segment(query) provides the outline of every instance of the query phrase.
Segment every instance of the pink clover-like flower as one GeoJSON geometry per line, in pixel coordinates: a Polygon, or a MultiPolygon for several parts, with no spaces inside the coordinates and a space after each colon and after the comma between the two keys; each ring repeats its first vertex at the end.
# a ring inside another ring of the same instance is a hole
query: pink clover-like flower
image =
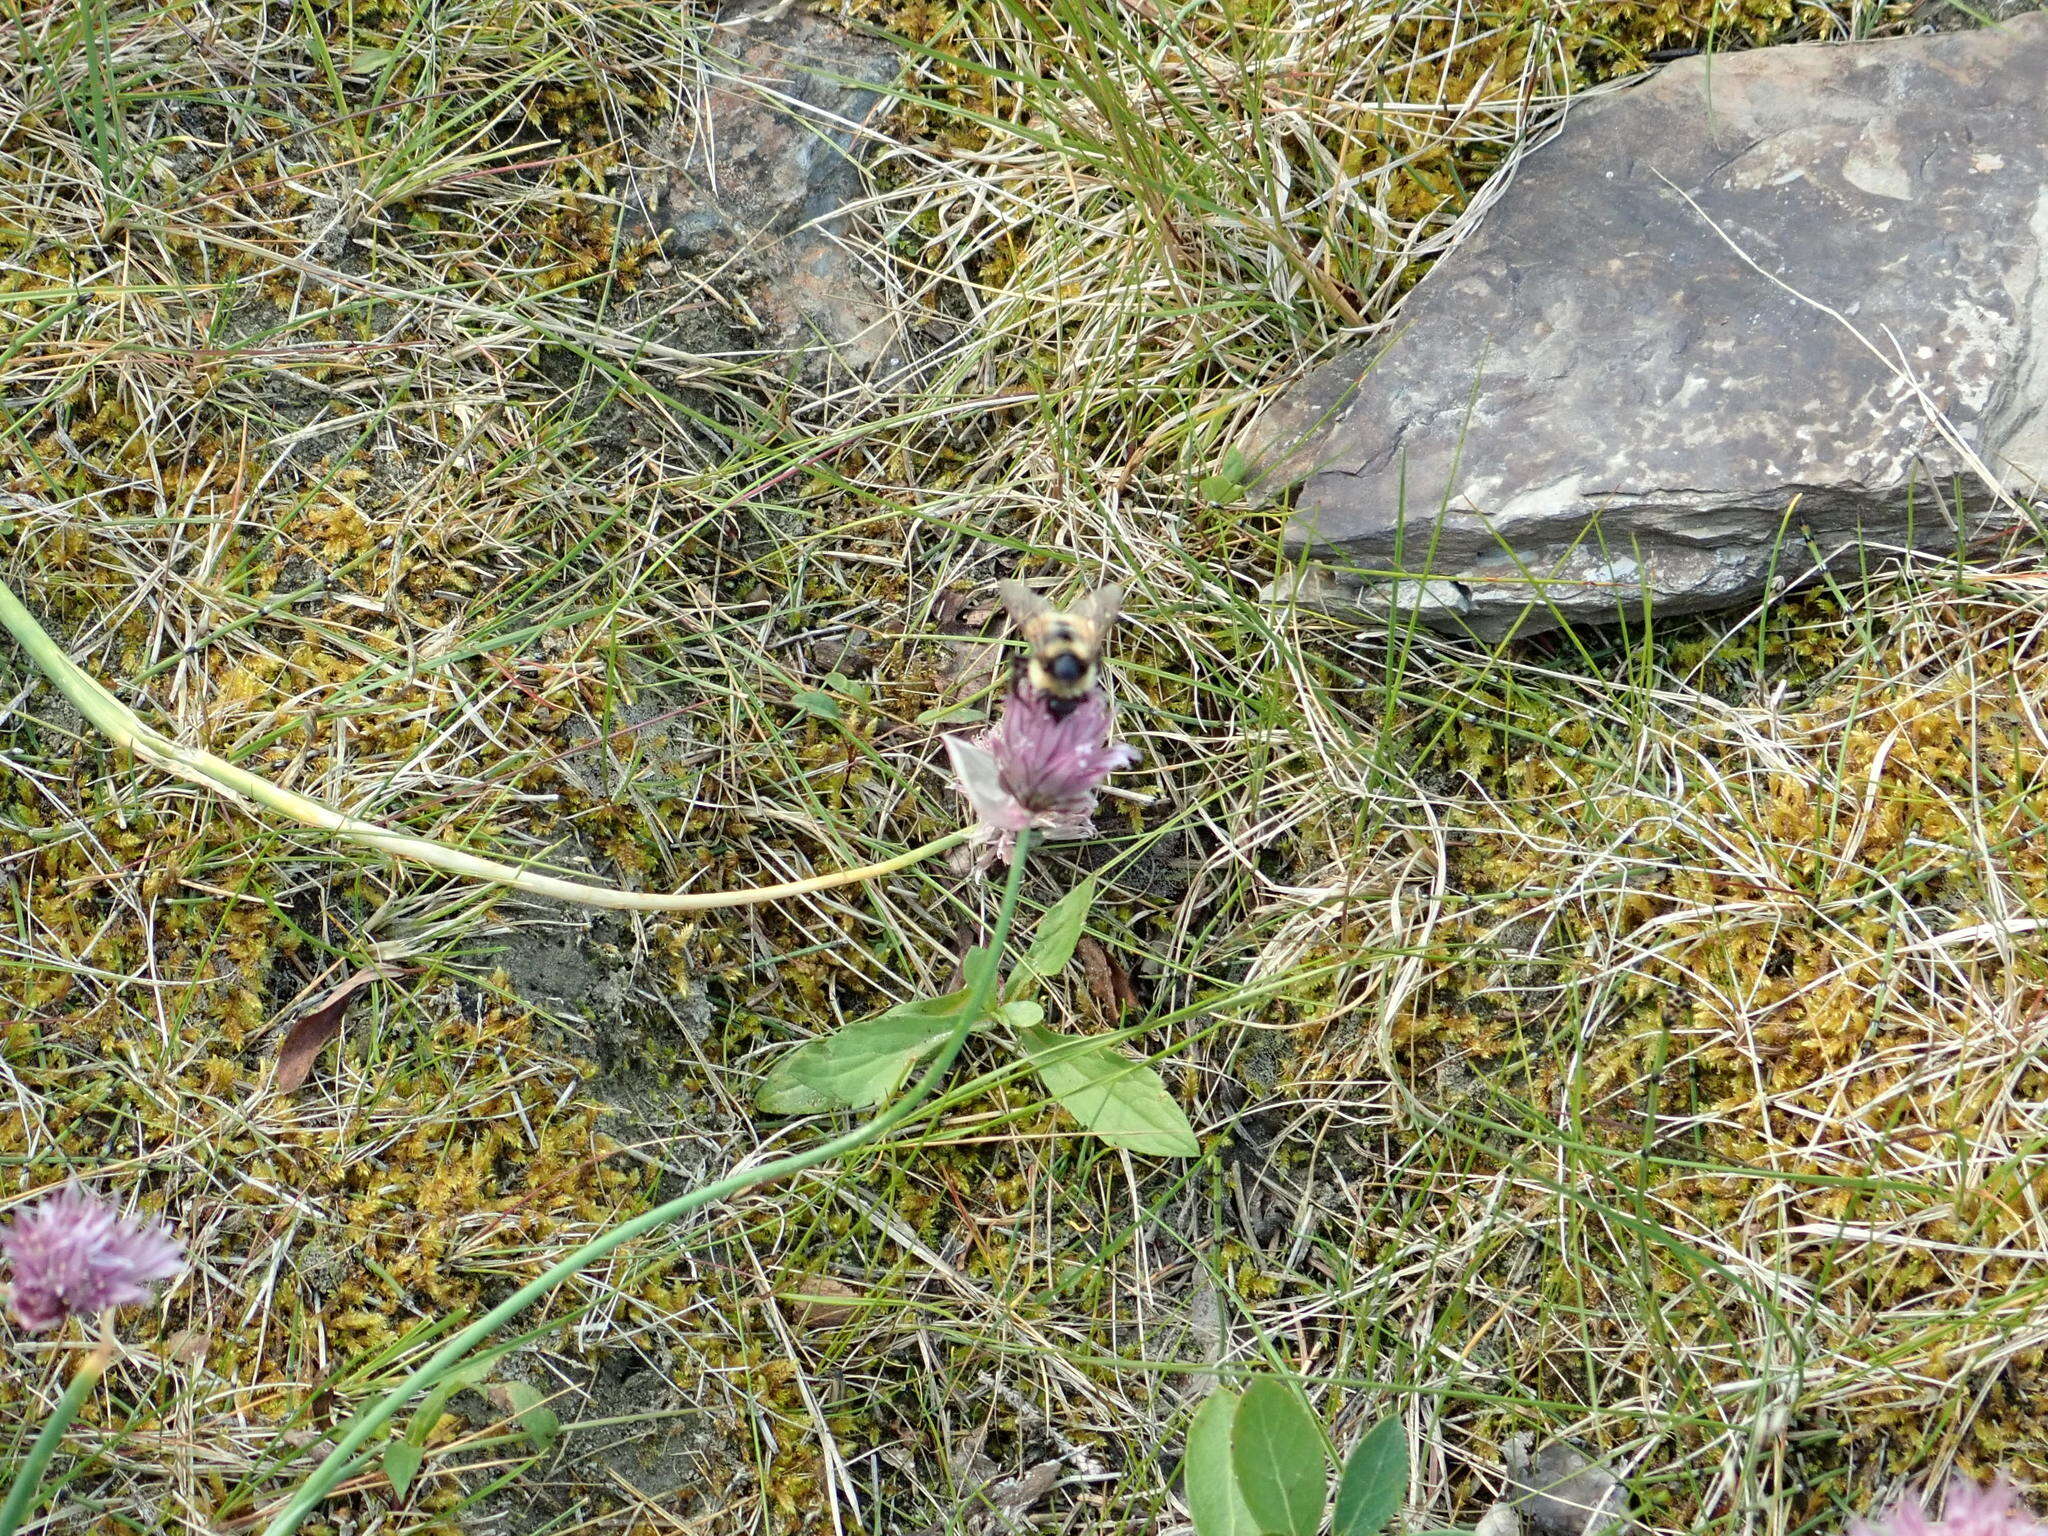
{"type": "Polygon", "coordinates": [[[58,1328],[73,1314],[88,1317],[123,1306],[150,1302],[153,1283],[174,1277],[183,1267],[181,1247],[160,1222],[125,1219],[113,1207],[73,1183],[17,1215],[0,1236],[0,1250],[12,1268],[9,1308],[20,1326],[35,1333],[58,1328]]]}
{"type": "Polygon", "coordinates": [[[1097,789],[1110,773],[1137,762],[1137,753],[1126,744],[1111,741],[1112,711],[1107,695],[1097,686],[1076,701],[1061,701],[1021,680],[1006,697],[997,723],[978,737],[948,736],[945,741],[959,788],[969,798],[976,816],[972,840],[980,864],[1011,858],[1017,833],[1030,828],[1053,840],[1091,836],[1097,789]]]}

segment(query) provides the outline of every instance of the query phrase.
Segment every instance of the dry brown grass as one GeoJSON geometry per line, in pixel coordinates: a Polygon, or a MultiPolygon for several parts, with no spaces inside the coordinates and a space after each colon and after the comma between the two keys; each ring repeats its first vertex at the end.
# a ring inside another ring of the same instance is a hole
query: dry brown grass
{"type": "MultiPolygon", "coordinates": [[[[374,8],[52,6],[24,12],[0,76],[7,577],[94,671],[185,737],[348,808],[498,851],[652,885],[796,875],[917,843],[951,821],[932,717],[972,701],[990,663],[975,600],[1009,569],[1131,583],[1118,675],[1127,732],[1145,751],[1097,845],[1047,859],[1033,901],[1099,863],[1109,890],[1094,933],[1144,1000],[1119,1022],[1078,975],[1054,1000],[1077,1028],[1139,1024],[1212,1151],[1182,1170],[1095,1149],[992,1053],[902,1147],[765,1194],[592,1275],[507,1369],[560,1390],[569,1449],[477,1506],[549,1530],[1001,1530],[1001,1480],[1049,1463],[1053,1487],[1018,1519],[1035,1529],[1171,1529],[1177,1433],[1215,1367],[1300,1371],[1340,1437],[1392,1407],[1414,1430],[1417,1518],[1469,1517],[1496,1489],[1508,1434],[1576,1434],[1628,1468],[1656,1531],[1796,1533],[1951,1463],[2039,1475],[2040,1081],[2044,596],[2025,561],[1962,580],[1936,570],[1669,634],[1529,642],[1503,655],[1263,609],[1274,524],[1204,481],[1250,411],[1332,345],[1377,328],[1559,99],[1687,37],[1863,33],[1887,16],[1846,6],[1336,6],[1299,0],[1136,25],[1071,1],[886,12],[927,43],[855,235],[903,298],[963,321],[954,349],[914,385],[793,401],[780,437],[757,417],[759,360],[642,347],[618,212],[642,130],[699,100],[716,51],[680,9],[547,3],[445,7],[430,28],[374,8]],[[833,722],[791,703],[835,671],[870,688],[833,722]]],[[[174,1217],[200,1257],[87,1414],[60,1524],[234,1529],[278,1489],[305,1435],[397,1373],[430,1318],[495,1295],[626,1209],[793,1131],[752,1116],[751,1083],[784,1044],[946,981],[986,893],[937,871],[691,926],[516,910],[261,822],[100,753],[20,670],[7,715],[5,1079],[10,1199],[80,1169],[174,1217]],[[264,1093],[279,1018],[368,959],[394,964],[302,1095],[264,1093]],[[564,931],[603,996],[551,1024],[514,963],[564,931]]],[[[474,1401],[442,1427],[424,1494],[396,1510],[368,1478],[334,1510],[386,1532],[447,1527],[463,1460],[517,1463],[474,1401]]],[[[15,1342],[0,1445],[51,1398],[56,1349],[15,1342]]]]}

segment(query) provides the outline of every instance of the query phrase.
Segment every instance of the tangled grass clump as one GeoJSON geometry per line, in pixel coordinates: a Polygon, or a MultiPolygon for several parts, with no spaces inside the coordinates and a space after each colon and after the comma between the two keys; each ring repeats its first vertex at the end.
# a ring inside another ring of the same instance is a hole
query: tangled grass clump
{"type": "MultiPolygon", "coordinates": [[[[1570,717],[1532,715],[1532,677],[1491,677],[1468,693],[1465,720],[1434,735],[1444,770],[1469,787],[1446,832],[1457,840],[1442,903],[1407,934],[1427,958],[1389,1020],[1418,1121],[1470,1147],[1465,1174],[1441,1191],[1543,1303],[1513,1305],[1473,1385],[1506,1378],[1594,1405],[1613,1446],[1660,1465],[1723,1466],[1804,1515],[1877,1501],[1889,1474],[1958,1461],[1976,1471],[2048,1474],[2048,1444],[2026,1385],[2042,1365],[2039,1114],[2048,1086],[2037,1059],[2048,979],[2031,936],[2048,901],[2040,828],[2048,814],[2048,738],[2032,702],[2046,676],[2036,588],[1992,575],[1945,592],[1910,586],[1881,608],[1801,604],[1706,645],[1671,646],[1653,676],[1570,717]],[[1550,729],[1561,750],[1532,758],[1515,731],[1550,729]],[[1744,1458],[1758,1436],[1787,1436],[1771,1467],[1744,1458]],[[1951,1411],[1964,1382],[1977,1382],[1974,1413],[1951,1411]],[[1554,1306],[1574,1318],[1562,1350],[1554,1306]]],[[[1672,1500],[1663,1518],[1694,1523],[1702,1506],[1672,1500]]],[[[1482,1436],[1499,1416],[1480,1410],[1468,1422],[1482,1436]]]]}
{"type": "MultiPolygon", "coordinates": [[[[571,1449],[516,1484],[535,1521],[777,1532],[1039,1519],[1150,1530],[1179,1518],[1169,1457],[1207,1372],[1286,1366],[1339,1433],[1392,1411],[1416,1448],[1411,1505],[1449,1521],[1492,1501],[1512,1434],[1576,1435],[1629,1469],[1653,1529],[1792,1536],[1959,1464],[2048,1476],[2035,1410],[2040,972],[2040,584],[2023,568],[1903,577],[1763,616],[1485,651],[1269,610],[1277,516],[1240,498],[1223,451],[1251,411],[1333,345],[1376,334],[1558,105],[1674,48],[1867,35],[1899,8],[1767,0],[1089,7],[1069,0],[852,7],[917,40],[851,241],[906,305],[959,327],[922,376],[826,399],[625,300],[660,256],[621,214],[665,170],[647,148],[727,70],[710,20],[678,5],[158,6],[33,7],[0,44],[0,317],[9,426],[0,443],[0,540],[9,582],[72,656],[182,743],[407,832],[651,890],[860,865],[951,829],[938,737],[983,723],[994,695],[992,577],[1132,584],[1116,656],[1121,724],[1145,756],[1097,813],[1100,840],[1046,855],[1023,892],[1032,914],[1088,873],[1102,890],[1073,966],[1044,989],[1049,1018],[1148,1057],[1207,1150],[1187,1171],[1094,1147],[1022,1071],[981,1046],[908,1144],[759,1194],[586,1275],[507,1368],[556,1405],[571,1449]]],[[[990,903],[929,870],[771,910],[572,926],[253,818],[93,746],[77,713],[19,669],[4,730],[5,993],[8,1199],[77,1171],[121,1171],[209,1257],[81,1409],[89,1450],[62,1474],[100,1519],[246,1522],[328,1431],[416,1366],[448,1313],[486,1309],[585,1241],[758,1142],[754,1096],[772,1061],[893,1004],[946,993],[990,903]],[[304,1090],[267,1093],[278,1036],[297,1012],[368,965],[383,968],[304,1090]],[[576,985],[533,979],[556,948],[576,985]]],[[[427,1469],[405,1498],[366,1474],[325,1514],[423,1532],[484,1510],[505,1409],[462,1397],[429,1429],[427,1469]]],[[[0,1439],[18,1440],[48,1407],[45,1376],[0,1382],[0,1439]]]]}

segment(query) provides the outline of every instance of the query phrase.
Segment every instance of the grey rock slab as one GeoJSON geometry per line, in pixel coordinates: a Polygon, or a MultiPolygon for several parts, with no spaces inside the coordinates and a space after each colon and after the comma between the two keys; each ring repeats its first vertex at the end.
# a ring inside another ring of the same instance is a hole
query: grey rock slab
{"type": "Polygon", "coordinates": [[[1962,552],[2021,519],[2013,498],[2039,494],[2048,471],[2048,18],[2034,13],[1985,30],[1843,45],[1799,45],[1679,61],[1642,84],[1575,105],[1557,136],[1525,156],[1499,200],[1417,286],[1383,344],[1331,360],[1263,413],[1244,446],[1267,492],[1300,481],[1288,542],[1314,560],[1293,596],[1490,638],[1641,613],[1689,613],[1752,601],[1827,564],[1847,566],[1905,549],[1962,552]]]}
{"type": "Polygon", "coordinates": [[[700,104],[650,147],[660,164],[640,190],[645,222],[664,233],[663,263],[638,298],[642,310],[675,312],[681,339],[703,351],[745,353],[814,382],[881,377],[911,364],[927,342],[846,240],[850,206],[866,195],[862,160],[904,59],[897,47],[787,0],[764,7],[757,2],[723,11],[706,51],[713,78],[700,104]]]}
{"type": "Polygon", "coordinates": [[[1916,0],[1907,17],[1912,25],[1940,31],[1955,31],[2005,21],[2028,12],[2048,9],[2048,0],[1916,0]]]}

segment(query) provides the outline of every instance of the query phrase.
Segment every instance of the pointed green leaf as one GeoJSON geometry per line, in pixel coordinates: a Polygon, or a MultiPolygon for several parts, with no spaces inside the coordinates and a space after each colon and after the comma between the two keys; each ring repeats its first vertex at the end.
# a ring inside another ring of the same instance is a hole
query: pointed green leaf
{"type": "Polygon", "coordinates": [[[1213,472],[1198,482],[1197,493],[1206,501],[1213,503],[1229,503],[1241,499],[1243,486],[1252,469],[1252,465],[1244,453],[1234,447],[1225,451],[1213,472]]]}
{"type": "Polygon", "coordinates": [[[963,725],[981,724],[990,717],[985,709],[968,706],[950,705],[939,705],[924,711],[915,717],[913,723],[921,726],[934,724],[963,725]]]}
{"type": "Polygon", "coordinates": [[[1099,1040],[1063,1036],[1042,1027],[1020,1028],[1017,1036],[1050,1095],[1086,1129],[1111,1146],[1159,1156],[1198,1156],[1200,1148],[1188,1121],[1156,1072],[1099,1040]]]}
{"type": "Polygon", "coordinates": [[[560,1434],[560,1419],[546,1404],[546,1394],[538,1387],[528,1382],[510,1381],[493,1388],[490,1394],[495,1405],[508,1413],[536,1452],[547,1451],[560,1434]]]}
{"type": "Polygon", "coordinates": [[[1261,1377],[1245,1390],[1232,1422],[1230,1437],[1232,1466],[1247,1507],[1264,1530],[1288,1536],[1316,1536],[1327,1497],[1325,1444],[1320,1426],[1294,1384],[1276,1377],[1261,1377]]]}
{"type": "Polygon", "coordinates": [[[1260,1529],[1245,1505],[1232,1468],[1230,1430],[1239,1399],[1236,1393],[1219,1388],[1202,1403],[1189,1426],[1184,1463],[1185,1493],[1197,1536],[1260,1536],[1260,1529]]]}
{"type": "Polygon", "coordinates": [[[415,1446],[424,1447],[433,1429],[447,1409],[448,1404],[457,1393],[476,1386],[487,1378],[492,1362],[486,1358],[455,1367],[439,1377],[426,1393],[410,1419],[405,1439],[415,1446]]]}
{"type": "Polygon", "coordinates": [[[902,1004],[874,1018],[855,1022],[824,1038],[808,1042],[785,1054],[769,1071],[757,1092],[756,1103],[765,1112],[779,1114],[813,1113],[832,1108],[864,1108],[877,1104],[900,1088],[916,1064],[968,1023],[961,1016],[968,995],[964,990],[934,999],[921,999],[902,1004]]]}
{"type": "Polygon", "coordinates": [[[397,1497],[404,1499],[424,1460],[424,1450],[402,1438],[387,1445],[382,1454],[382,1467],[397,1497]]]}
{"type": "Polygon", "coordinates": [[[1085,930],[1086,921],[1095,899],[1099,882],[1091,876],[1063,896],[1048,909],[1040,920],[1032,942],[1009,984],[1013,995],[1043,979],[1056,977],[1069,963],[1085,930]]]}
{"type": "Polygon", "coordinates": [[[1391,1416],[1375,1424],[1358,1443],[1346,1461],[1338,1484],[1332,1536],[1377,1536],[1399,1512],[1408,1492],[1409,1462],[1405,1430],[1399,1419],[1391,1416]]]}

